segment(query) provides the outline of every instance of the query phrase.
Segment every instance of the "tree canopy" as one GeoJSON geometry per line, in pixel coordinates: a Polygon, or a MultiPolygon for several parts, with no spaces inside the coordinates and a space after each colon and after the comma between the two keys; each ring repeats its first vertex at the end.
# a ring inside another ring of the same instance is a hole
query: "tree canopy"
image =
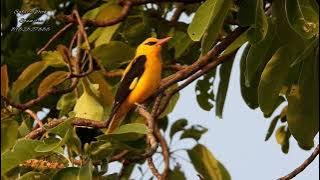
{"type": "MultiPolygon", "coordinates": [[[[230,180],[232,174],[210,151],[205,144],[198,143],[202,135],[212,128],[190,123],[187,119],[171,119],[167,116],[173,111],[180,97],[180,91],[191,83],[196,82],[195,93],[198,104],[204,111],[215,111],[215,116],[222,118],[232,68],[240,68],[239,81],[243,100],[250,109],[259,108],[270,123],[265,138],[266,142],[274,133],[283,153],[289,153],[289,139],[294,138],[302,150],[308,150],[315,146],[314,139],[319,129],[319,2],[315,0],[117,0],[1,0],[1,179],[110,179],[129,179],[136,168],[140,172],[141,178],[174,179],[187,179],[180,164],[173,161],[169,142],[175,137],[182,141],[188,138],[198,142],[192,149],[184,149],[200,179],[230,180]],[[134,56],[136,47],[148,37],[162,38],[172,36],[170,43],[162,48],[163,70],[161,84],[157,92],[144,103],[138,106],[128,114],[122,125],[111,134],[104,134],[114,97],[125,68],[134,56]],[[118,173],[108,174],[108,166],[115,161],[122,163],[122,168],[118,173]],[[164,163],[158,168],[153,162],[153,158],[159,151],[164,163]],[[154,177],[145,177],[142,167],[146,167],[154,177]],[[240,67],[235,67],[234,62],[236,53],[240,58],[240,67]],[[274,113],[280,106],[284,107],[279,115],[274,113]],[[38,112],[45,114],[40,119],[38,112]]],[[[290,179],[303,170],[319,154],[319,145],[305,164],[281,179],[290,179]]]]}

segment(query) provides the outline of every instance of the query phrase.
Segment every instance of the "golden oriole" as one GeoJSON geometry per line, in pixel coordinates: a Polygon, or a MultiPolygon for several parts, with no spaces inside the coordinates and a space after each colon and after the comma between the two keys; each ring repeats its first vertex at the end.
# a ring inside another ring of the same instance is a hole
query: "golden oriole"
{"type": "Polygon", "coordinates": [[[160,84],[161,78],[162,65],[161,54],[161,47],[167,42],[171,39],[171,37],[167,37],[162,39],[150,38],[147,39],[137,47],[136,53],[134,58],[128,65],[125,70],[120,83],[118,90],[117,90],[109,118],[108,122],[108,126],[107,133],[110,133],[116,129],[120,124],[126,115],[135,105],[135,103],[141,103],[149,97],[156,91],[160,84]]]}

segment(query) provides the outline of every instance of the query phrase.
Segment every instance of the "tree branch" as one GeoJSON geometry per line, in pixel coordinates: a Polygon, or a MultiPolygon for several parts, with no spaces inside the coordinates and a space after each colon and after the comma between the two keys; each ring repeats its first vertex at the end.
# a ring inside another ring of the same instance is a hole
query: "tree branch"
{"type": "Polygon", "coordinates": [[[69,23],[66,25],[51,37],[47,43],[46,43],[44,47],[40,49],[37,53],[38,55],[42,53],[41,52],[45,50],[51,43],[53,41],[58,37],[67,29],[73,25],[73,23],[69,23]]]}
{"type": "Polygon", "coordinates": [[[293,178],[304,170],[316,157],[319,153],[319,144],[318,144],[313,153],[298,167],[290,173],[287,175],[278,179],[279,180],[289,180],[293,178]]]}
{"type": "MultiPolygon", "coordinates": [[[[116,17],[112,19],[108,19],[101,21],[92,20],[86,19],[81,19],[81,20],[84,26],[85,25],[99,27],[111,26],[123,21],[128,15],[130,10],[133,6],[137,6],[146,4],[151,3],[160,3],[173,2],[192,3],[199,3],[205,0],[133,0],[135,1],[127,0],[121,0],[119,4],[123,6],[121,13],[116,17]]],[[[57,16],[58,19],[62,19],[70,23],[77,23],[77,20],[72,15],[61,15],[57,16]]]]}
{"type": "Polygon", "coordinates": [[[173,74],[168,77],[164,78],[161,82],[160,88],[158,90],[155,94],[160,94],[158,93],[162,92],[167,88],[177,82],[184,80],[201,69],[208,64],[209,64],[211,59],[216,58],[238,37],[248,28],[246,27],[237,27],[231,34],[226,37],[218,44],[205,55],[200,57],[196,62],[189,66],[173,74]]]}

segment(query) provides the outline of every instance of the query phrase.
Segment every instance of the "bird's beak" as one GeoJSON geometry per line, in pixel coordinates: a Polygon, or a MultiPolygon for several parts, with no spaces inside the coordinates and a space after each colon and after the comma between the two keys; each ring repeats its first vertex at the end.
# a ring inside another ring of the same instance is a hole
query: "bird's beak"
{"type": "Polygon", "coordinates": [[[165,37],[167,38],[160,39],[158,40],[157,45],[162,45],[167,43],[172,37],[165,37]]]}

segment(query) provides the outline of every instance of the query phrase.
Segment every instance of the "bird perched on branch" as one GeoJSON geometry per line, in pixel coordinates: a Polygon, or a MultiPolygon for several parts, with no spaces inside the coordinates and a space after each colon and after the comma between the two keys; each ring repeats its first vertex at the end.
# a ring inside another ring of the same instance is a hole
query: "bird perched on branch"
{"type": "Polygon", "coordinates": [[[162,65],[161,54],[161,47],[169,41],[172,37],[167,37],[162,39],[150,38],[147,39],[142,43],[138,46],[134,59],[132,60],[126,68],[122,77],[121,82],[115,96],[115,98],[109,119],[107,122],[108,126],[107,133],[111,133],[113,131],[119,126],[126,115],[135,105],[135,103],[141,103],[149,97],[156,91],[160,84],[161,78],[162,65]]]}

